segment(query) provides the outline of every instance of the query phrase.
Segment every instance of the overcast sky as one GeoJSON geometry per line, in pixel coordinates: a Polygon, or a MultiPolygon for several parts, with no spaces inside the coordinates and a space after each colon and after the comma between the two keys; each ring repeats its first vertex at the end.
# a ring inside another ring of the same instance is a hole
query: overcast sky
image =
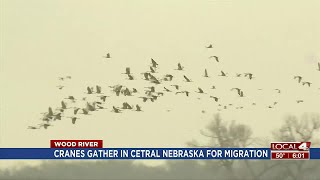
{"type": "Polygon", "coordinates": [[[320,2],[316,0],[302,1],[207,0],[199,1],[176,0],[172,1],[122,0],[118,1],[96,0],[88,1],[66,0],[1,0],[0,31],[1,35],[0,72],[1,84],[0,95],[0,147],[49,147],[49,139],[102,139],[105,147],[186,147],[186,142],[193,139],[207,142],[199,133],[212,119],[214,113],[218,113],[218,103],[206,97],[213,95],[221,98],[221,104],[231,103],[235,106],[245,106],[242,110],[231,108],[220,112],[224,120],[229,121],[233,120],[252,126],[255,137],[269,137],[272,130],[280,126],[285,116],[289,114],[301,115],[306,112],[319,112],[320,100],[320,71],[317,71],[317,64],[320,60],[320,25],[319,16],[320,2]],[[86,86],[101,85],[105,94],[113,96],[107,99],[107,110],[94,113],[90,116],[80,118],[76,125],[72,125],[69,119],[53,123],[53,127],[46,130],[28,130],[28,126],[40,123],[41,112],[46,112],[49,106],[56,108],[64,98],[70,95],[80,98],[85,96],[86,86]],[[142,80],[141,72],[149,71],[150,58],[154,58],[159,64],[159,74],[172,73],[175,77],[173,81],[192,93],[189,98],[181,95],[166,94],[154,103],[144,103],[136,97],[125,97],[115,98],[110,92],[108,86],[122,84],[142,90],[151,84],[142,80]],[[144,112],[126,112],[119,114],[110,112],[113,105],[121,106],[124,101],[141,105],[144,112]],[[126,67],[130,67],[137,80],[129,82],[123,74],[126,67]],[[293,75],[302,75],[304,81],[312,82],[311,87],[303,86],[293,79],[293,75]],[[250,72],[254,74],[255,79],[236,78],[234,74],[250,72]],[[239,98],[236,93],[229,90],[234,87],[243,88],[246,98],[239,98]],[[201,96],[195,93],[200,86],[207,92],[207,96],[201,96]],[[174,70],[180,61],[186,70],[182,73],[174,70]],[[72,75],[71,79],[61,83],[57,77],[72,75]],[[183,81],[183,74],[189,77],[194,81],[188,84],[183,81]],[[213,55],[219,56],[220,64],[207,57],[213,55]],[[205,68],[208,69],[210,79],[202,78],[205,68]],[[227,72],[229,77],[218,77],[221,70],[227,72]],[[278,100],[276,107],[270,110],[266,107],[278,100]],[[112,58],[107,60],[101,57],[110,52],[112,58]],[[204,47],[211,43],[215,47],[209,50],[204,47]],[[63,90],[58,90],[57,85],[66,85],[63,90]],[[305,103],[297,104],[297,99],[303,99],[305,103]],[[217,90],[209,90],[212,85],[216,86],[217,90]],[[276,93],[275,88],[281,89],[281,94],[276,93]]]}

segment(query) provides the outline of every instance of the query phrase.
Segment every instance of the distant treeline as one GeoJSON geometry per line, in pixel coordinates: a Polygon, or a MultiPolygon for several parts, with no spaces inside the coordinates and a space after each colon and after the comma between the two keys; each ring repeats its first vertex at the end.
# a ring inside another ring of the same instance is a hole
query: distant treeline
{"type": "MultiPolygon", "coordinates": [[[[318,180],[320,176],[320,164],[317,160],[309,161],[292,161],[247,160],[218,160],[198,161],[194,160],[182,161],[167,161],[165,166],[150,167],[143,165],[138,165],[132,161],[105,161],[45,161],[38,167],[34,167],[26,166],[20,169],[11,171],[5,170],[0,171],[0,179],[84,179],[88,180],[93,179],[172,179],[228,179],[233,180],[252,179],[271,180],[269,179],[284,180],[318,180]]],[[[200,132],[203,136],[209,138],[208,145],[203,145],[199,144],[194,140],[187,144],[191,146],[212,147],[264,147],[269,146],[270,141],[264,143],[260,140],[251,137],[252,132],[249,126],[232,122],[223,122],[218,113],[214,118],[211,124],[208,125],[206,129],[200,132]]],[[[282,126],[274,130],[272,141],[298,141],[300,142],[311,141],[313,147],[319,145],[316,134],[320,132],[320,116],[317,114],[305,114],[299,119],[293,115],[286,118],[282,126]]]]}

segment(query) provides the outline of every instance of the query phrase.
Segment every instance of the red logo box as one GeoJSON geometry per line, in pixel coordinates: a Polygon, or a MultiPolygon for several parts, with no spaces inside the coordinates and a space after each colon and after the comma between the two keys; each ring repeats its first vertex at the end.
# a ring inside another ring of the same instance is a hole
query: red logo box
{"type": "Polygon", "coordinates": [[[103,141],[101,140],[50,140],[50,147],[53,148],[102,148],[103,146],[103,141]]]}

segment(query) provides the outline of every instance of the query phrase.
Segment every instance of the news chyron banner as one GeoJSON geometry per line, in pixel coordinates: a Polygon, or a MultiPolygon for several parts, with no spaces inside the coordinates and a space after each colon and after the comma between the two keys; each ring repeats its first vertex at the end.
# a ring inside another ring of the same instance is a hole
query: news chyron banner
{"type": "Polygon", "coordinates": [[[189,160],[187,159],[207,160],[232,159],[245,160],[313,160],[320,159],[320,148],[311,148],[311,142],[272,142],[270,148],[103,148],[103,140],[50,140],[50,148],[0,148],[0,159],[107,159],[167,159],[167,160],[174,159],[180,159],[189,160]]]}

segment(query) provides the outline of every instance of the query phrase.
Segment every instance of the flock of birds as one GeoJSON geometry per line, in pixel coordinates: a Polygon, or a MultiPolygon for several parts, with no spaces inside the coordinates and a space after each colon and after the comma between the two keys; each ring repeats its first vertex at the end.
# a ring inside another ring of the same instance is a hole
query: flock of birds
{"type": "MultiPolygon", "coordinates": [[[[50,106],[47,112],[42,113],[41,122],[38,126],[29,126],[28,129],[38,129],[43,128],[47,129],[55,120],[70,119],[72,124],[75,124],[78,119],[80,114],[84,116],[89,115],[96,111],[111,109],[112,112],[117,113],[121,113],[125,111],[129,111],[143,112],[141,104],[130,104],[127,102],[123,102],[122,107],[112,106],[107,108],[109,96],[105,94],[100,85],[96,85],[95,87],[88,86],[85,93],[87,96],[79,98],[72,96],[65,97],[61,102],[61,107],[54,109],[50,106]],[[76,105],[76,101],[82,101],[86,104],[83,108],[76,105]],[[89,95],[95,97],[94,101],[87,100],[89,95]],[[71,116],[66,115],[65,111],[71,111],[71,116]]],[[[182,94],[189,97],[196,93],[211,99],[214,102],[218,104],[218,111],[224,110],[234,105],[232,103],[222,104],[220,97],[212,95],[210,91],[216,89],[216,87],[212,85],[210,90],[205,90],[199,86],[196,91],[191,91],[184,88],[181,85],[172,83],[174,78],[180,78],[171,74],[165,74],[159,75],[159,65],[155,60],[151,58],[151,63],[148,71],[141,73],[143,80],[153,85],[147,87],[143,90],[128,87],[119,84],[111,86],[108,86],[112,95],[119,96],[133,96],[141,99],[143,104],[148,101],[154,102],[166,94],[171,93],[177,95],[182,94]]],[[[184,79],[185,83],[191,83],[194,81],[185,75],[184,66],[179,62],[175,71],[178,71],[180,77],[184,79]]],[[[295,76],[292,78],[304,86],[311,87],[312,83],[304,80],[303,76],[295,76]]],[[[127,81],[134,81],[138,79],[131,73],[130,66],[129,68],[128,66],[123,74],[127,76],[127,81]]],[[[252,73],[236,73],[234,77],[243,77],[249,80],[256,79],[252,73]]],[[[236,87],[229,90],[235,92],[240,98],[245,97],[245,94],[241,88],[236,87]]],[[[72,76],[66,76],[64,77],[59,77],[60,81],[72,80],[72,76]]],[[[215,62],[219,63],[221,59],[217,56],[210,56],[209,59],[213,59],[215,62]]],[[[204,69],[203,78],[210,78],[207,69],[204,69]]],[[[227,72],[221,71],[218,76],[225,77],[229,76],[227,72]]],[[[279,102],[274,102],[273,105],[266,106],[268,108],[273,108],[279,102]]],[[[107,59],[111,58],[110,52],[103,57],[107,59]]],[[[301,99],[297,99],[295,103],[300,103],[305,102],[301,99]]],[[[65,86],[59,84],[58,89],[62,90],[65,86]]],[[[205,48],[209,49],[213,48],[213,44],[211,44],[205,48]]],[[[281,93],[281,89],[273,89],[277,93],[281,93]]],[[[236,106],[235,109],[240,109],[245,108],[242,106],[236,106]]],[[[320,62],[316,71],[320,71],[320,62]]],[[[256,106],[255,101],[250,105],[256,106]]]]}

